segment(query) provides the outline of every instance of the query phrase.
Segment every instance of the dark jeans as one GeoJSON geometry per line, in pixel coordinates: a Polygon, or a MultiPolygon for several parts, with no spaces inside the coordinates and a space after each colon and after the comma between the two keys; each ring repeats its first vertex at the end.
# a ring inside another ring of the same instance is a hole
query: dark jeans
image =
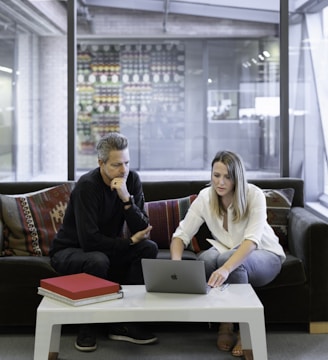
{"type": "Polygon", "coordinates": [[[86,252],[79,248],[66,248],[55,253],[51,259],[51,264],[56,271],[62,275],[66,275],[84,272],[93,275],[106,279],[117,282],[123,285],[135,285],[144,283],[141,265],[141,258],[156,258],[158,252],[158,248],[156,243],[150,240],[145,240],[131,246],[125,251],[117,251],[113,254],[108,255],[100,251],[86,252]]]}

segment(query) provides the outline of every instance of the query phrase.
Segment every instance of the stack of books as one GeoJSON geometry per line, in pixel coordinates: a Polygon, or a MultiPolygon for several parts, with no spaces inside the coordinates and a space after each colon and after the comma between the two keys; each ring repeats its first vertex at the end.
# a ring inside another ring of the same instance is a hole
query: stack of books
{"type": "Polygon", "coordinates": [[[38,294],[60,301],[73,306],[78,306],[101,302],[110,300],[123,298],[123,293],[120,284],[91,275],[84,273],[80,273],[78,274],[68,275],[51,278],[43,279],[40,282],[40,287],[38,287],[38,294]]]}

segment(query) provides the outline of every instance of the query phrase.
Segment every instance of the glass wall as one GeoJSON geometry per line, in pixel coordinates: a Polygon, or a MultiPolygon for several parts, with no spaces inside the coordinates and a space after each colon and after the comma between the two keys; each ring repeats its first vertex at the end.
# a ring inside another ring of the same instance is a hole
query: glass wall
{"type": "Polygon", "coordinates": [[[281,159],[289,159],[289,176],[304,178],[306,200],[327,205],[328,173],[327,163],[328,113],[326,98],[326,65],[328,56],[327,37],[327,12],[324,1],[305,0],[301,2],[289,0],[289,119],[280,120],[281,74],[280,68],[279,5],[286,3],[281,0],[267,2],[221,1],[209,1],[205,7],[202,3],[182,1],[173,14],[156,1],[126,3],[124,10],[116,1],[106,0],[63,1],[59,0],[19,1],[0,1],[0,181],[67,180],[68,168],[78,178],[80,174],[97,165],[94,147],[100,136],[108,131],[117,130],[126,134],[130,140],[132,166],[149,179],[191,177],[198,173],[207,179],[210,161],[217,150],[225,148],[240,152],[244,158],[250,177],[280,176],[282,167],[281,159]],[[72,24],[75,16],[68,16],[68,4],[75,4],[77,23],[77,59],[72,68],[68,70],[67,25],[72,24]],[[68,75],[73,71],[76,75],[77,111],[70,118],[70,130],[68,134],[68,99],[75,104],[75,94],[68,94],[68,75]],[[289,121],[289,134],[281,132],[283,121],[289,121]],[[285,136],[289,137],[289,148],[280,153],[282,145],[288,142],[285,136]],[[73,157],[67,152],[73,142],[75,146],[73,157]]]}
{"type": "Polygon", "coordinates": [[[76,158],[77,172],[82,173],[95,166],[95,146],[100,137],[108,131],[120,131],[129,137],[132,167],[141,172],[173,172],[172,177],[176,178],[177,171],[206,171],[207,178],[212,158],[218,150],[226,149],[238,152],[244,157],[247,170],[254,176],[280,176],[280,139],[279,64],[280,60],[279,37],[279,0],[273,4],[276,16],[272,21],[272,9],[265,13],[264,20],[256,7],[244,14],[235,8],[235,19],[207,18],[203,21],[197,14],[168,17],[164,33],[160,15],[147,10],[139,11],[109,8],[105,2],[97,2],[98,6],[93,6],[91,1],[87,1],[84,7],[80,7],[77,27],[78,59],[77,67],[78,77],[77,154],[76,158]]]}
{"type": "Polygon", "coordinates": [[[101,136],[108,131],[120,131],[126,134],[130,141],[132,167],[142,172],[177,178],[177,173],[190,174],[200,171],[207,178],[212,157],[220,148],[240,152],[245,158],[247,170],[254,176],[279,175],[279,80],[277,76],[279,67],[279,0],[262,8],[248,7],[243,11],[237,1],[228,13],[217,3],[209,7],[199,6],[193,14],[188,7],[176,15],[163,13],[163,8],[148,10],[141,1],[140,8],[123,9],[110,7],[110,1],[75,1],[77,20],[76,94],[77,98],[76,118],[69,119],[76,124],[74,134],[68,133],[67,50],[67,2],[55,0],[34,2],[0,2],[0,91],[2,95],[0,102],[0,181],[67,180],[68,168],[76,168],[76,179],[84,172],[96,166],[95,145],[101,136]],[[68,164],[68,139],[76,144],[73,164],[68,164]]]}
{"type": "Polygon", "coordinates": [[[66,1],[40,1],[31,3],[27,6],[21,2],[9,2],[0,2],[0,177],[0,181],[25,181],[41,179],[53,180],[58,179],[67,180],[67,39],[66,30],[67,24],[66,1]]]}
{"type": "Polygon", "coordinates": [[[13,84],[15,75],[13,70],[14,58],[14,49],[15,43],[13,39],[0,39],[0,94],[0,180],[11,176],[14,172],[14,157],[12,137],[13,135],[13,122],[14,117],[13,108],[13,84]]]}
{"type": "MultiPolygon", "coordinates": [[[[261,7],[250,5],[241,9],[239,1],[231,1],[228,16],[219,0],[210,8],[200,7],[197,14],[187,11],[176,14],[163,14],[162,9],[151,11],[143,7],[122,9],[110,7],[110,1],[97,1],[98,7],[89,1],[76,2],[78,47],[77,70],[77,84],[76,155],[74,165],[80,173],[95,166],[94,145],[105,131],[118,130],[127,134],[131,143],[133,166],[140,171],[207,170],[214,152],[223,147],[243,153],[250,175],[263,176],[280,174],[279,90],[279,0],[261,7]]],[[[67,1],[51,0],[25,3],[8,1],[0,3],[0,176],[2,180],[67,179],[67,140],[72,134],[67,134],[67,1]]],[[[290,175],[304,177],[316,175],[316,180],[306,194],[313,199],[326,190],[326,128],[325,83],[321,81],[325,72],[326,42],[326,24],[322,2],[307,1],[301,13],[290,0],[290,132],[290,175]],[[308,163],[312,165],[312,171],[306,171],[308,163]]]]}
{"type": "Polygon", "coordinates": [[[289,36],[290,50],[289,54],[290,64],[290,117],[291,141],[290,145],[291,153],[291,175],[304,178],[306,187],[306,199],[311,202],[315,202],[320,198],[323,205],[328,206],[327,196],[328,182],[327,171],[328,111],[327,96],[326,65],[328,58],[327,31],[327,22],[324,17],[325,12],[324,1],[315,2],[310,0],[301,13],[295,8],[290,16],[289,36]]]}

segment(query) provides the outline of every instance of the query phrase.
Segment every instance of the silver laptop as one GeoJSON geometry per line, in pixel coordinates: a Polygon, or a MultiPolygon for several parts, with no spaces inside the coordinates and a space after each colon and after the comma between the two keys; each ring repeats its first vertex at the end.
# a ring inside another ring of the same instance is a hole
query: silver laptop
{"type": "Polygon", "coordinates": [[[145,285],[147,292],[177,293],[196,294],[206,294],[210,289],[206,280],[204,261],[194,260],[181,260],[147,259],[142,259],[142,267],[145,285]]]}

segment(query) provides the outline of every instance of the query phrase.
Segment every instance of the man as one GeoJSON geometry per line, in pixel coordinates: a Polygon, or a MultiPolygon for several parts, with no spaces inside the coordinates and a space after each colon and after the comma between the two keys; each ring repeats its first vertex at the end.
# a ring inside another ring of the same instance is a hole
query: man
{"type": "MultiPolygon", "coordinates": [[[[144,210],[144,197],[141,183],[137,173],[129,170],[130,159],[127,138],[120,133],[110,133],[99,141],[97,148],[99,167],[88,172],[80,178],[73,190],[64,217],[63,223],[54,240],[50,251],[51,263],[55,270],[63,275],[83,272],[123,284],[143,284],[143,277],[141,265],[141,258],[156,258],[158,250],[156,243],[148,239],[151,228],[149,224],[147,215],[144,210]],[[122,231],[124,220],[133,235],[129,238],[122,237],[122,231]]],[[[132,324],[114,324],[109,327],[109,338],[116,340],[123,340],[141,344],[153,343],[157,340],[155,336],[132,324]]],[[[81,327],[74,346],[81,351],[94,351],[97,347],[95,332],[91,325],[85,325],[81,327]]]]}

